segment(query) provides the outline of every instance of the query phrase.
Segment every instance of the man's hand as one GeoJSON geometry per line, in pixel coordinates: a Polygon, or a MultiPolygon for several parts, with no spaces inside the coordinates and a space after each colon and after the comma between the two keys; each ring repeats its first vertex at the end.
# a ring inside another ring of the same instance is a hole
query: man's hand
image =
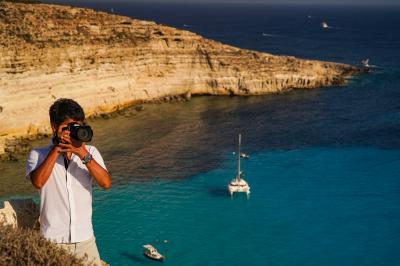
{"type": "Polygon", "coordinates": [[[66,153],[70,152],[76,154],[81,160],[88,152],[83,142],[74,139],[70,137],[70,131],[66,130],[63,130],[60,139],[60,141],[57,146],[60,148],[60,152],[64,152],[66,153]]]}

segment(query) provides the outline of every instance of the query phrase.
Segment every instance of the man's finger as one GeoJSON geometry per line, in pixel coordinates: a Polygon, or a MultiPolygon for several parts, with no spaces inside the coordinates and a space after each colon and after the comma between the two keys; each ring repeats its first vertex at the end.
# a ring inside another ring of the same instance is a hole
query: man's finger
{"type": "Polygon", "coordinates": [[[71,142],[70,138],[68,137],[64,137],[63,135],[62,140],[62,141],[68,144],[72,143],[71,142]]]}
{"type": "Polygon", "coordinates": [[[59,146],[64,146],[62,147],[69,146],[72,144],[64,143],[59,143],[59,146]]]}
{"type": "Polygon", "coordinates": [[[72,148],[72,145],[70,144],[63,143],[59,143],[59,145],[58,146],[65,149],[65,148],[70,149],[72,148]]]}

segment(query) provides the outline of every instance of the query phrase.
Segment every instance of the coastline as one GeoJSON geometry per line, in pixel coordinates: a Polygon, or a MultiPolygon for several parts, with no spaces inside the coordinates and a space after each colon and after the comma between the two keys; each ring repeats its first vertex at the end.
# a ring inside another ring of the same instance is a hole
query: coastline
{"type": "Polygon", "coordinates": [[[355,67],[343,64],[301,59],[290,56],[279,56],[238,48],[207,39],[188,31],[180,30],[151,22],[95,11],[89,9],[55,5],[11,3],[1,2],[0,9],[5,10],[7,15],[0,17],[0,28],[4,28],[2,42],[0,66],[4,71],[0,78],[0,95],[2,99],[0,117],[0,158],[5,159],[13,159],[12,153],[27,150],[26,141],[51,134],[47,116],[48,108],[56,98],[73,98],[82,104],[88,117],[105,116],[111,113],[121,111],[128,107],[149,102],[158,102],[163,100],[189,98],[193,95],[232,95],[245,96],[278,93],[294,89],[312,89],[328,86],[345,84],[347,78],[360,70],[355,67]],[[20,27],[15,26],[22,16],[29,22],[20,27]]]}
{"type": "MultiPolygon", "coordinates": [[[[0,161],[18,161],[21,157],[26,156],[28,152],[32,149],[32,142],[50,138],[51,134],[51,130],[49,127],[48,131],[33,134],[9,136],[5,138],[0,137],[0,148],[2,144],[4,148],[4,152],[0,154],[0,161]]],[[[159,99],[157,99],[146,101],[139,101],[123,107],[116,106],[114,111],[98,113],[86,117],[86,120],[93,122],[99,119],[104,120],[116,118],[118,116],[129,117],[146,109],[146,105],[151,104],[159,104],[170,103],[177,104],[187,102],[191,100],[191,94],[185,93],[187,94],[167,96],[159,99]]],[[[200,95],[193,97],[202,97],[200,95]]]]}

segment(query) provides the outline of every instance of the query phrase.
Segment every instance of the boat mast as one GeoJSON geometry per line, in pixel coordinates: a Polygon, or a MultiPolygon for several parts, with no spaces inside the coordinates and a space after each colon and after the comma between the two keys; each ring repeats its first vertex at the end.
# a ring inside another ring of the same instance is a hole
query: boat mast
{"type": "Polygon", "coordinates": [[[237,181],[240,181],[241,177],[240,162],[240,154],[241,138],[241,134],[239,134],[238,152],[238,168],[237,177],[237,181]]]}

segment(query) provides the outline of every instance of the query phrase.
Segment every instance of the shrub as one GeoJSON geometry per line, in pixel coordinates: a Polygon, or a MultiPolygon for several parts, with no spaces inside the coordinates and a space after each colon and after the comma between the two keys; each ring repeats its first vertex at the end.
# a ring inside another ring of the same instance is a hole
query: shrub
{"type": "Polygon", "coordinates": [[[10,226],[0,224],[0,265],[16,266],[19,265],[60,265],[67,266],[84,265],[85,258],[77,258],[66,251],[47,240],[37,231],[29,229],[14,228],[10,226]]]}

